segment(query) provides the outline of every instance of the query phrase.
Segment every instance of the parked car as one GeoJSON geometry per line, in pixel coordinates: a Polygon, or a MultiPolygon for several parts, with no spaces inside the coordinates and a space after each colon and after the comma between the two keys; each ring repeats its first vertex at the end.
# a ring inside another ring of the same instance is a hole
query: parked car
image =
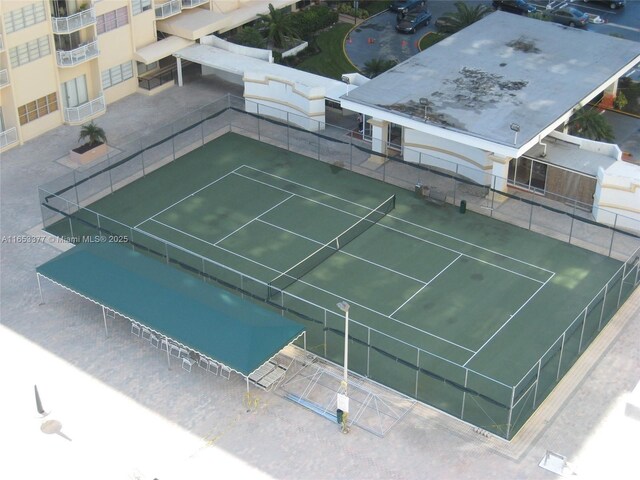
{"type": "Polygon", "coordinates": [[[429,25],[432,15],[425,7],[422,7],[417,9],[411,10],[402,17],[397,18],[396,30],[401,33],[415,33],[417,29],[423,26],[429,25]]]}
{"type": "Polygon", "coordinates": [[[606,5],[610,7],[608,8],[614,9],[621,8],[625,6],[625,0],[583,0],[585,4],[586,3],[596,3],[606,5]]]}
{"type": "Polygon", "coordinates": [[[493,8],[497,10],[501,10],[522,15],[527,15],[537,11],[537,7],[529,3],[524,0],[494,0],[492,3],[493,8]]]}
{"type": "Polygon", "coordinates": [[[557,8],[546,12],[546,16],[553,22],[573,27],[585,27],[589,20],[589,16],[585,13],[573,7],[567,6],[557,8]]]}
{"type": "Polygon", "coordinates": [[[390,10],[401,13],[406,13],[415,8],[424,6],[426,2],[425,0],[398,0],[392,2],[389,7],[390,10]]]}

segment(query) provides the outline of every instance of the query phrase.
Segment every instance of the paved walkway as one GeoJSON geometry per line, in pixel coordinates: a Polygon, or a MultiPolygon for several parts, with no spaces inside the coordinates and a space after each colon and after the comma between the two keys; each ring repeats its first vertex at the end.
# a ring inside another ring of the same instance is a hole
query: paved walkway
{"type": "MultiPolygon", "coordinates": [[[[511,443],[478,435],[470,426],[426,406],[418,405],[383,439],[356,428],[344,436],[334,424],[276,395],[257,392],[247,409],[244,381],[235,376],[228,381],[196,369],[189,374],[174,363],[168,370],[166,356],[130,333],[126,321],[110,321],[110,335],[106,338],[99,307],[49,283],[44,283],[45,303],[41,306],[34,268],[59,253],[50,244],[2,243],[0,253],[0,338],[2,393],[0,404],[0,451],[5,452],[0,467],[0,478],[128,479],[272,478],[287,479],[552,479],[557,476],[537,466],[548,449],[568,457],[581,478],[635,478],[640,468],[637,446],[640,441],[640,422],[624,415],[625,400],[640,378],[640,290],[573,370],[580,375],[568,377],[511,443]],[[47,416],[42,418],[36,414],[33,386],[37,384],[47,416]]],[[[2,236],[22,235],[41,222],[36,187],[71,170],[55,161],[76,145],[79,127],[63,126],[3,155],[0,161],[0,227],[2,236]]],[[[115,145],[134,131],[150,131],[228,92],[239,93],[237,86],[201,79],[154,97],[133,95],[111,106],[98,121],[115,145]]]]}

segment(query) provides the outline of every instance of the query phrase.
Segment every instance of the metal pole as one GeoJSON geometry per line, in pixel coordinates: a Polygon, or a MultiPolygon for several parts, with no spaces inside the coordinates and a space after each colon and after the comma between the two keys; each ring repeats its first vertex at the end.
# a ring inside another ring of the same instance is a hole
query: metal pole
{"type": "Polygon", "coordinates": [[[105,329],[105,334],[108,339],[108,331],[107,324],[105,307],[104,306],[100,306],[102,307],[103,318],[105,329]]]}
{"type": "Polygon", "coordinates": [[[290,142],[289,133],[290,127],[289,116],[289,112],[286,112],[286,119],[287,125],[286,123],[287,139],[287,150],[290,151],[290,142]]]}
{"type": "Polygon", "coordinates": [[[511,427],[512,416],[513,410],[513,405],[515,394],[515,387],[512,387],[512,393],[509,411],[507,423],[507,428],[506,437],[508,441],[510,433],[511,427]]]}
{"type": "Polygon", "coordinates": [[[326,359],[327,353],[327,311],[325,308],[324,313],[324,321],[323,330],[324,340],[323,344],[324,350],[324,356],[326,359]]]}
{"type": "Polygon", "coordinates": [[[306,354],[307,350],[307,346],[306,331],[304,331],[303,334],[303,348],[306,354]]]}
{"type": "Polygon", "coordinates": [[[367,377],[369,377],[370,373],[370,361],[371,341],[371,335],[370,337],[371,332],[371,328],[367,327],[368,336],[367,341],[367,377]]]}
{"type": "Polygon", "coordinates": [[[345,311],[345,325],[344,348],[344,360],[343,379],[345,383],[345,396],[347,393],[348,369],[348,356],[349,334],[349,313],[347,308],[345,311]]]}
{"type": "Polygon", "coordinates": [[[260,128],[259,105],[261,104],[257,103],[256,106],[257,117],[256,115],[257,123],[257,127],[258,139],[260,142],[261,138],[260,128]]]}
{"type": "Polygon", "coordinates": [[[529,231],[531,230],[533,213],[534,204],[533,201],[533,192],[531,195],[530,215],[529,224],[529,231]]]}
{"type": "Polygon", "coordinates": [[[560,377],[560,372],[561,368],[562,360],[566,331],[563,334],[562,338],[560,354],[558,367],[557,372],[557,376],[556,381],[558,381],[560,377]]]}
{"type": "Polygon", "coordinates": [[[568,243],[571,244],[572,233],[575,219],[576,206],[576,202],[574,199],[574,203],[573,214],[571,218],[571,222],[569,236],[568,243]]]}
{"type": "Polygon", "coordinates": [[[171,370],[170,361],[170,354],[169,352],[170,348],[169,344],[169,340],[167,336],[165,336],[167,350],[166,351],[167,353],[168,369],[171,370]]]}
{"type": "Polygon", "coordinates": [[[415,392],[414,397],[417,398],[418,392],[418,384],[419,374],[420,366],[419,368],[420,363],[419,358],[420,360],[420,349],[417,349],[416,373],[415,386],[415,392]]]}
{"type": "Polygon", "coordinates": [[[536,383],[534,390],[533,406],[535,409],[537,395],[537,391],[540,380],[541,366],[542,357],[541,357],[538,363],[538,370],[537,374],[536,383]]]}
{"type": "Polygon", "coordinates": [[[609,252],[608,256],[610,257],[612,252],[613,244],[615,236],[615,230],[617,223],[618,214],[615,214],[614,220],[614,224],[612,228],[612,232],[610,246],[609,252]]]}
{"type": "Polygon", "coordinates": [[[586,308],[585,306],[584,312],[583,323],[581,333],[578,353],[581,353],[581,349],[583,338],[586,322],[587,315],[587,311],[588,305],[586,308]]]}
{"type": "Polygon", "coordinates": [[[463,391],[463,395],[461,413],[460,419],[462,420],[464,417],[464,411],[466,399],[466,393],[468,378],[468,374],[469,370],[465,368],[465,376],[464,385],[465,389],[463,391]]]}
{"type": "Polygon", "coordinates": [[[605,290],[604,292],[602,304],[601,313],[598,325],[598,331],[602,330],[601,329],[602,320],[604,313],[604,309],[605,307],[608,290],[608,284],[609,286],[608,282],[605,286],[605,290]]]}
{"type": "Polygon", "coordinates": [[[624,281],[626,277],[626,271],[627,263],[625,262],[623,266],[622,275],[620,281],[620,290],[618,296],[617,303],[617,307],[615,308],[619,308],[620,306],[621,297],[623,289],[624,283],[624,281]]]}
{"type": "Polygon", "coordinates": [[[38,273],[37,273],[37,279],[39,291],[40,296],[41,300],[40,305],[44,304],[43,296],[42,291],[40,278],[40,274],[38,273]]]}

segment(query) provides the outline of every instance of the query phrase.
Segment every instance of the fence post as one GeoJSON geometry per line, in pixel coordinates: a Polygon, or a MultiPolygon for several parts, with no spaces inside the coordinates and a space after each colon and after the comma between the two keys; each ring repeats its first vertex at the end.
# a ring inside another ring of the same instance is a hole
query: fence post
{"type": "Polygon", "coordinates": [[[571,217],[571,222],[569,236],[568,243],[571,244],[572,234],[574,223],[575,221],[576,205],[577,200],[574,199],[574,204],[573,213],[571,217]]]}
{"type": "Polygon", "coordinates": [[[582,348],[581,350],[583,338],[586,322],[587,314],[588,304],[586,308],[585,306],[584,312],[583,323],[581,332],[579,345],[578,354],[580,354],[582,350],[582,348]]]}
{"type": "Polygon", "coordinates": [[[77,183],[76,170],[73,171],[74,177],[74,189],[76,197],[76,204],[78,208],[79,209],[80,209],[80,205],[79,198],[77,183]]]}
{"type": "Polygon", "coordinates": [[[287,143],[287,150],[290,151],[291,151],[290,144],[289,132],[290,128],[289,117],[289,112],[286,112],[286,119],[287,143]]]}
{"type": "Polygon", "coordinates": [[[261,141],[260,122],[260,115],[259,108],[260,104],[258,103],[256,103],[256,110],[257,116],[256,114],[257,126],[258,140],[261,141]]]}
{"type": "Polygon", "coordinates": [[[324,309],[324,318],[323,331],[324,341],[323,340],[324,356],[326,359],[327,355],[327,311],[328,310],[324,309]]]}
{"type": "Polygon", "coordinates": [[[533,407],[535,410],[537,395],[537,391],[540,380],[541,367],[542,357],[539,359],[538,366],[537,375],[535,388],[534,389],[533,407]]]}
{"type": "Polygon", "coordinates": [[[613,244],[615,236],[615,229],[617,224],[618,214],[615,214],[613,227],[612,228],[611,233],[612,231],[610,246],[608,256],[610,257],[612,252],[613,244]]]}
{"type": "Polygon", "coordinates": [[[102,233],[100,220],[100,216],[97,212],[96,214],[96,218],[97,222],[98,230],[99,235],[102,236],[102,233]]]}
{"type": "Polygon", "coordinates": [[[512,416],[513,410],[513,405],[515,394],[515,387],[516,386],[512,387],[512,392],[507,423],[507,428],[506,437],[507,441],[509,438],[511,427],[512,416]]]}
{"type": "MultiPolygon", "coordinates": [[[[108,168],[110,184],[110,190],[112,194],[113,192],[113,184],[111,168],[108,168]]],[[[107,160],[109,167],[111,167],[111,160],[110,155],[108,155],[107,160]]]]}
{"type": "Polygon", "coordinates": [[[144,162],[144,150],[142,144],[142,140],[140,140],[140,144],[141,160],[142,169],[143,177],[146,176],[146,172],[144,162]]]}
{"type": "Polygon", "coordinates": [[[533,193],[531,193],[531,199],[529,225],[529,226],[528,230],[531,231],[532,224],[533,210],[534,206],[534,202],[533,193]]]}
{"type": "Polygon", "coordinates": [[[491,200],[491,204],[490,215],[492,218],[493,214],[494,206],[495,190],[496,176],[494,175],[492,175],[493,181],[492,193],[491,200]]]}
{"type": "Polygon", "coordinates": [[[421,349],[417,348],[416,374],[415,383],[415,391],[414,398],[417,398],[418,394],[418,383],[420,367],[419,368],[420,362],[420,350],[421,349]]]}
{"type": "Polygon", "coordinates": [[[468,374],[469,370],[465,367],[465,375],[464,386],[462,403],[460,419],[463,420],[464,418],[464,412],[466,400],[466,394],[468,378],[468,374]]]}
{"type": "Polygon", "coordinates": [[[175,143],[175,139],[174,130],[175,124],[172,124],[171,129],[172,136],[171,137],[172,148],[173,156],[173,161],[177,160],[176,159],[175,143]]]}
{"type": "Polygon", "coordinates": [[[456,176],[453,179],[454,186],[453,197],[453,205],[456,205],[457,187],[459,172],[459,164],[456,163],[456,167],[455,172],[456,176]]]}
{"type": "Polygon", "coordinates": [[[601,329],[601,326],[604,313],[604,309],[605,307],[608,290],[609,281],[607,284],[605,284],[605,290],[604,292],[601,313],[598,325],[598,333],[601,329]]]}
{"type": "Polygon", "coordinates": [[[626,277],[626,272],[627,262],[625,262],[623,266],[622,275],[621,279],[620,280],[620,290],[618,296],[616,309],[620,308],[620,302],[625,279],[626,277]]]}
{"type": "Polygon", "coordinates": [[[562,336],[562,339],[560,353],[559,362],[558,366],[557,373],[556,381],[558,381],[560,377],[560,373],[562,361],[564,346],[566,331],[566,329],[562,336]]]}
{"type": "Polygon", "coordinates": [[[367,327],[368,336],[367,341],[367,367],[366,371],[367,373],[367,377],[369,377],[370,373],[370,360],[371,340],[371,328],[367,327]]]}
{"type": "Polygon", "coordinates": [[[350,140],[349,151],[350,153],[349,168],[352,172],[353,168],[353,135],[349,135],[350,140]]]}

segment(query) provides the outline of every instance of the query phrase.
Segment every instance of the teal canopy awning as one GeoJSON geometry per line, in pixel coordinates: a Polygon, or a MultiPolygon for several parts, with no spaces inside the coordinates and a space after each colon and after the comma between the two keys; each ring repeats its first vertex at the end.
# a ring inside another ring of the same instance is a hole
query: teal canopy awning
{"type": "Polygon", "coordinates": [[[251,303],[179,270],[115,243],[85,243],[75,247],[38,267],[37,273],[91,300],[223,364],[245,376],[249,375],[303,333],[304,327],[258,305],[251,303]]]}

